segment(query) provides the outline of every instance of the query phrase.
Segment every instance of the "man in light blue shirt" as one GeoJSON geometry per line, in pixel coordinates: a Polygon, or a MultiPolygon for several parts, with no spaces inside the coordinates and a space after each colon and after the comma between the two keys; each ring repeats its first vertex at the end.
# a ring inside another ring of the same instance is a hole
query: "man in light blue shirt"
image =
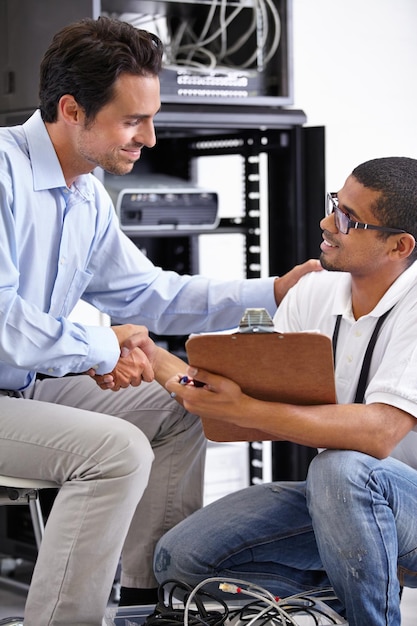
{"type": "Polygon", "coordinates": [[[122,604],[148,603],[156,599],[151,557],[157,540],[168,529],[201,506],[205,442],[199,418],[189,413],[153,379],[163,383],[177,371],[177,359],[155,347],[147,332],[181,334],[236,326],[245,307],[262,306],[273,311],[286,291],[303,274],[318,267],[310,261],[281,278],[219,282],[199,276],[183,276],[156,268],[120,230],[111,200],[92,170],[98,166],[115,175],[130,173],[143,148],[155,145],[154,118],[160,107],[159,77],[162,49],[158,38],[124,23],[104,18],[72,24],[56,35],[41,64],[40,108],[24,125],[0,130],[0,474],[55,481],[60,488],[42,542],[26,606],[25,625],[32,626],[100,626],[122,548],[122,604]],[[71,321],[67,318],[80,298],[108,314],[117,326],[91,326],[71,321]],[[120,352],[127,339],[133,350],[120,352]]]}

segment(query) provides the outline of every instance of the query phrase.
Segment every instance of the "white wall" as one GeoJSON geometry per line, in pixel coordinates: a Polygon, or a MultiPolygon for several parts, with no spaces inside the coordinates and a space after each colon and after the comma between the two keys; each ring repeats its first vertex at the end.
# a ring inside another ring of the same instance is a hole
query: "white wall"
{"type": "Polygon", "coordinates": [[[294,70],[294,107],[304,110],[308,118],[307,125],[324,125],[326,129],[326,182],[328,191],[337,191],[355,166],[368,159],[384,156],[409,156],[417,159],[417,0],[293,0],[294,70]]]}

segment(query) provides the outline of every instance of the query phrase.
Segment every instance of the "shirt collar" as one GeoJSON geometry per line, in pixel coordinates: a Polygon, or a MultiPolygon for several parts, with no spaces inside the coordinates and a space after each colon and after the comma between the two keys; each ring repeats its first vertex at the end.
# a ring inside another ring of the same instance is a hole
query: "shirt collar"
{"type": "MultiPolygon", "coordinates": [[[[378,318],[394,306],[407,292],[417,284],[417,261],[415,261],[403,272],[399,276],[389,288],[375,307],[369,314],[372,317],[378,318]]],[[[335,315],[342,314],[346,317],[353,319],[351,297],[351,283],[349,274],[345,272],[345,280],[338,281],[332,312],[335,315]]]]}
{"type": "MultiPolygon", "coordinates": [[[[40,112],[38,109],[23,125],[27,140],[28,148],[33,174],[33,183],[35,191],[47,190],[57,188],[67,188],[66,183],[62,169],[54,147],[41,116],[40,112]]],[[[92,187],[90,175],[80,175],[74,183],[74,188],[86,198],[89,199],[92,197],[92,187]]]]}
{"type": "Polygon", "coordinates": [[[66,187],[64,175],[53,145],[38,109],[23,125],[27,140],[29,153],[33,174],[34,191],[56,188],[66,187]]]}

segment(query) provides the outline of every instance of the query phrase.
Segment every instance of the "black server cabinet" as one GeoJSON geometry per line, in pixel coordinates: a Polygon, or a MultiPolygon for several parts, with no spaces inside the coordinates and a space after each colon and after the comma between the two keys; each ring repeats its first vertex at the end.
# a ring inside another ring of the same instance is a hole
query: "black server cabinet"
{"type": "MultiPolygon", "coordinates": [[[[222,217],[216,232],[243,232],[247,239],[247,277],[257,277],[261,245],[268,245],[269,274],[282,274],[296,264],[319,254],[320,234],[319,223],[324,211],[324,129],[320,127],[305,127],[306,117],[302,111],[275,108],[215,106],[177,105],[165,104],[155,119],[157,145],[150,151],[144,150],[141,159],[135,166],[133,174],[137,176],[138,185],[153,175],[166,175],[192,182],[192,161],[203,156],[237,154],[242,157],[245,194],[245,211],[241,219],[222,217]],[[259,155],[267,155],[268,241],[261,241],[259,170],[259,155]]],[[[137,232],[130,228],[129,235],[137,238],[197,236],[195,231],[143,231],[138,227],[137,232]]],[[[195,269],[190,256],[190,271],[195,269]]],[[[214,232],[202,228],[200,233],[214,232]]],[[[223,171],[224,178],[229,172],[223,171]]]]}
{"type": "Polygon", "coordinates": [[[292,0],[273,0],[261,3],[255,0],[228,0],[225,6],[215,0],[61,0],[0,0],[0,114],[8,114],[5,123],[20,122],[22,114],[27,116],[38,105],[38,78],[40,61],[55,32],[69,23],[85,17],[113,16],[156,33],[161,37],[166,49],[161,77],[161,97],[163,103],[215,104],[219,102],[236,105],[286,106],[293,103],[292,34],[292,0]]]}
{"type": "Polygon", "coordinates": [[[101,0],[101,10],[105,14],[126,19],[137,26],[155,32],[161,37],[166,49],[162,74],[162,102],[181,103],[218,103],[284,106],[293,102],[292,39],[292,0],[228,0],[222,3],[215,0],[101,0]]]}
{"type": "MultiPolygon", "coordinates": [[[[274,108],[216,106],[165,105],[156,119],[157,145],[150,151],[145,151],[135,170],[139,187],[141,178],[168,174],[188,181],[192,179],[192,161],[200,157],[238,154],[242,157],[244,182],[244,215],[238,219],[223,217],[215,230],[154,232],[129,231],[129,235],[136,244],[147,252],[152,260],[166,269],[192,273],[198,271],[198,239],[200,234],[243,233],[245,240],[245,273],[247,277],[260,277],[260,257],[265,246],[268,250],[268,275],[280,275],[309,258],[318,258],[321,239],[319,224],[323,211],[325,192],[324,151],[324,129],[320,127],[306,127],[304,112],[274,108]],[[266,242],[263,235],[261,203],[260,172],[260,155],[266,155],[268,204],[266,242]]],[[[272,479],[302,480],[315,450],[289,443],[272,442],[272,479]]],[[[249,450],[251,480],[262,479],[262,447],[253,444],[249,450]]],[[[155,337],[169,349],[184,357],[184,337],[155,337]]]]}

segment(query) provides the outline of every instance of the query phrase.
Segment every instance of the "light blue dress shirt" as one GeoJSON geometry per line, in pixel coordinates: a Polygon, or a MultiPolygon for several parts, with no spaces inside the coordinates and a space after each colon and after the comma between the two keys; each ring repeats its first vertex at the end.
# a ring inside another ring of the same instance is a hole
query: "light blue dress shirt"
{"type": "Polygon", "coordinates": [[[108,327],[83,325],[69,321],[68,316],[80,298],[90,303],[111,317],[113,322],[142,324],[158,334],[177,334],[230,328],[237,325],[245,307],[264,306],[272,313],[276,310],[272,278],[229,281],[210,280],[201,276],[180,276],[157,267],[121,232],[109,194],[93,174],[80,176],[69,189],[66,185],[61,167],[38,110],[23,126],[0,128],[0,389],[21,390],[30,385],[37,372],[58,376],[83,372],[94,366],[100,375],[111,371],[118,359],[119,349],[115,334],[108,327]]]}

